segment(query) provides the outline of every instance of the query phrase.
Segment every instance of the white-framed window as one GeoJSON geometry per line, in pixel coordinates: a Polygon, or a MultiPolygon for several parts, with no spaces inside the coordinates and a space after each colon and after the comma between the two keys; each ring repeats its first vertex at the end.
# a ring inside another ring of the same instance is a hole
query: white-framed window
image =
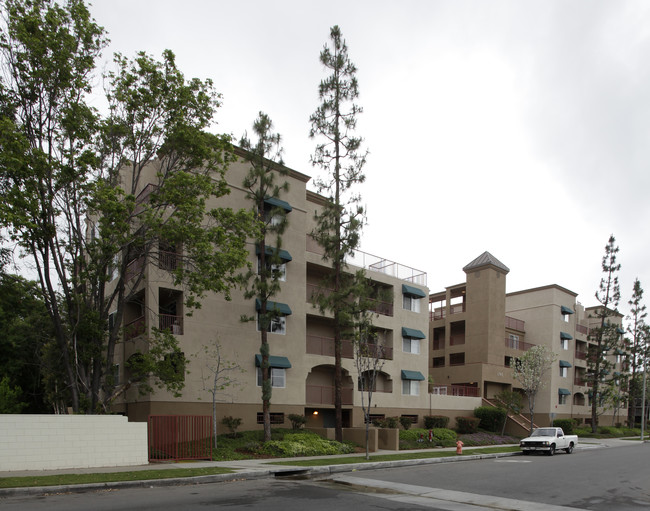
{"type": "Polygon", "coordinates": [[[566,339],[561,339],[560,342],[561,342],[561,346],[563,350],[568,350],[569,348],[568,344],[568,340],[566,339]]]}
{"type": "Polygon", "coordinates": [[[402,394],[404,395],[419,396],[420,381],[416,380],[402,380],[402,394]]]}
{"type": "Polygon", "coordinates": [[[566,378],[567,376],[568,378],[568,368],[566,367],[560,367],[560,377],[566,378]]]}
{"type": "MultiPolygon", "coordinates": [[[[273,318],[270,323],[267,331],[270,333],[279,334],[283,335],[286,334],[286,316],[278,316],[273,318]]],[[[260,317],[258,312],[257,329],[259,331],[261,330],[260,325],[260,317]]]]}
{"type": "Polygon", "coordinates": [[[562,321],[566,323],[569,323],[569,319],[570,315],[565,313],[563,313],[562,316],[562,321]]]}
{"type": "Polygon", "coordinates": [[[403,309],[418,313],[420,312],[420,298],[405,294],[403,297],[403,309]]]}
{"type": "MultiPolygon", "coordinates": [[[[271,385],[275,388],[286,388],[286,370],[283,368],[274,368],[269,368],[270,372],[271,385]]],[[[262,371],[260,367],[256,367],[257,375],[257,386],[260,387],[262,386],[262,371]]]]}
{"type": "Polygon", "coordinates": [[[559,394],[558,404],[560,405],[564,405],[567,404],[567,395],[561,394],[559,394]]]}
{"type": "Polygon", "coordinates": [[[405,337],[403,337],[403,352],[407,353],[416,354],[420,354],[420,339],[416,339],[405,337]]]}
{"type": "MultiPolygon", "coordinates": [[[[274,277],[277,277],[277,280],[284,282],[286,281],[286,263],[282,263],[280,264],[273,264],[269,266],[274,277]]],[[[258,275],[261,270],[261,261],[258,256],[258,275]]]]}
{"type": "Polygon", "coordinates": [[[520,339],[518,335],[513,334],[509,334],[509,347],[515,349],[519,349],[519,341],[520,339]]]}
{"type": "Polygon", "coordinates": [[[622,355],[618,354],[616,356],[616,363],[621,363],[622,361],[622,355]]]}

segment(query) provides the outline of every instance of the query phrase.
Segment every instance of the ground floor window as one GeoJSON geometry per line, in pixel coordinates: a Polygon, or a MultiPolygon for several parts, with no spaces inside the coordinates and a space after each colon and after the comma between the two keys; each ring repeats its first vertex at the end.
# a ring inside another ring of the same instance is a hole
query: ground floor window
{"type": "MultiPolygon", "coordinates": [[[[284,424],[285,420],[284,415],[284,413],[270,413],[270,423],[273,424],[279,425],[280,424],[284,424]]],[[[263,416],[263,412],[258,412],[257,415],[257,424],[262,424],[264,423],[263,416]]]]}
{"type": "Polygon", "coordinates": [[[407,395],[418,396],[419,392],[420,382],[417,380],[402,380],[402,394],[407,395]]]}

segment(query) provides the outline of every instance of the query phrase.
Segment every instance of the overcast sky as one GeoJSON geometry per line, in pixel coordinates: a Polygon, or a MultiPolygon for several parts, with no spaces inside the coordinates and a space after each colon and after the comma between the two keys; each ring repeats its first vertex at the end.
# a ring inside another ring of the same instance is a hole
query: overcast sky
{"type": "Polygon", "coordinates": [[[333,25],[339,24],[358,72],[362,113],[357,129],[370,153],[365,169],[366,181],[359,189],[368,212],[361,250],[428,272],[429,289],[437,291],[466,280],[461,268],[487,250],[509,267],[508,292],[556,283],[578,293],[581,304],[592,305],[601,275],[601,261],[609,234],[615,234],[620,250],[621,310],[626,311],[636,276],[650,295],[649,238],[650,193],[650,2],[617,0],[469,1],[339,1],[96,0],[90,9],[98,23],[106,28],[111,42],[103,57],[108,66],[114,50],[130,56],[141,49],[159,58],[165,48],[173,50],[186,77],[211,78],[224,99],[215,130],[240,138],[261,110],[269,114],[282,137],[287,166],[314,177],[319,174],[308,162],[316,143],[308,138],[310,115],[318,105],[317,86],[326,73],[317,59],[333,25]]]}

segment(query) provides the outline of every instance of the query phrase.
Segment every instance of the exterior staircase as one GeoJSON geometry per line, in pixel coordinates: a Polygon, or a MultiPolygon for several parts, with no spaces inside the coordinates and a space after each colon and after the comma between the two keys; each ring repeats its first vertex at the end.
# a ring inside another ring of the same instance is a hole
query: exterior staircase
{"type": "MultiPolygon", "coordinates": [[[[510,413],[507,417],[507,422],[506,427],[508,427],[508,422],[518,433],[522,433],[526,436],[528,436],[530,429],[530,419],[522,414],[510,415],[510,413]]],[[[494,398],[492,400],[483,397],[482,401],[485,406],[497,407],[498,400],[494,398]]],[[[533,428],[540,427],[533,422],[533,428]]]]}

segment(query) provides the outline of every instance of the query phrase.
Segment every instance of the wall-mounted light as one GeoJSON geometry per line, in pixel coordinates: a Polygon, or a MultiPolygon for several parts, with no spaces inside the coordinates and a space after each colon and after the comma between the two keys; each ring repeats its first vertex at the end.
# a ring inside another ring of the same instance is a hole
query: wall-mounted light
{"type": "Polygon", "coordinates": [[[314,416],[316,416],[320,413],[316,410],[314,410],[313,413],[314,416]]]}

